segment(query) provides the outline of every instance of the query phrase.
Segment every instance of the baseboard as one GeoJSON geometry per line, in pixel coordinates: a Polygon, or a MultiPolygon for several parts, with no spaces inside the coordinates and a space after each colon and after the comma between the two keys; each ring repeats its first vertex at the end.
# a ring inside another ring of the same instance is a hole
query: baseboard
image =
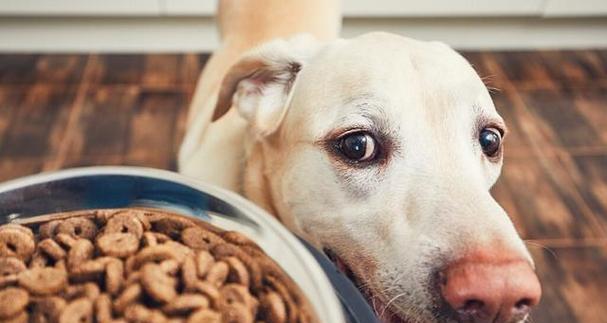
{"type": "MultiPolygon", "coordinates": [[[[54,17],[1,17],[0,22],[0,52],[204,52],[213,50],[219,45],[213,17],[139,17],[135,18],[103,17],[80,17],[76,18],[54,17]]],[[[509,50],[532,49],[607,48],[607,18],[555,18],[519,17],[517,18],[347,18],[344,22],[343,36],[349,37],[375,30],[383,30],[425,40],[440,40],[460,49],[490,49],[509,50]]]]}
{"type": "Polygon", "coordinates": [[[346,20],[343,36],[349,37],[372,30],[384,30],[415,38],[427,40],[439,40],[459,49],[486,49],[509,50],[542,49],[607,48],[607,18],[538,18],[534,17],[508,18],[461,18],[379,19],[354,19],[346,20]]]}

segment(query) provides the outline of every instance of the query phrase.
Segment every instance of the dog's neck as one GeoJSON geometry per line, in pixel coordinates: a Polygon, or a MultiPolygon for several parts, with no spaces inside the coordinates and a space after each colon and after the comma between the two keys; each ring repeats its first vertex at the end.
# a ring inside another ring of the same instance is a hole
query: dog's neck
{"type": "MultiPolygon", "coordinates": [[[[270,150],[265,142],[250,140],[245,140],[244,144],[245,148],[244,155],[245,159],[241,191],[244,196],[265,210],[292,231],[299,231],[297,225],[291,217],[285,214],[281,214],[279,205],[281,197],[277,193],[272,184],[271,174],[275,174],[277,170],[270,163],[267,157],[270,150]]],[[[252,136],[247,137],[252,139],[252,136]]]]}
{"type": "Polygon", "coordinates": [[[245,142],[245,159],[241,190],[245,197],[264,209],[280,221],[281,219],[277,212],[271,190],[270,182],[265,172],[266,167],[262,144],[258,142],[245,142]]]}
{"type": "Polygon", "coordinates": [[[241,194],[276,218],[292,231],[298,231],[298,227],[292,218],[286,214],[281,214],[280,204],[283,199],[278,194],[279,190],[272,186],[272,179],[277,170],[271,165],[268,156],[275,153],[271,148],[270,142],[259,140],[242,117],[239,116],[237,111],[231,110],[222,118],[214,122],[206,122],[191,139],[198,139],[194,151],[188,155],[187,162],[180,165],[180,171],[185,174],[218,186],[241,194]]]}

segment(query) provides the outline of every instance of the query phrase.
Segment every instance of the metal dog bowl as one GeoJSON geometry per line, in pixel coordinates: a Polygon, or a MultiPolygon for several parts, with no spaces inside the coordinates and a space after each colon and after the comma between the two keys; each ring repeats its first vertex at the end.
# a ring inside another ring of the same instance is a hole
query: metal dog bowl
{"type": "Polygon", "coordinates": [[[224,229],[240,231],[251,238],[289,274],[307,296],[320,320],[328,323],[351,322],[377,322],[376,318],[366,302],[350,281],[338,271],[324,255],[296,238],[271,216],[250,202],[234,193],[190,179],[175,173],[161,170],[132,167],[89,167],[41,174],[22,178],[0,184],[0,224],[19,219],[50,213],[88,209],[132,207],[148,207],[168,210],[184,215],[200,218],[224,229]]]}

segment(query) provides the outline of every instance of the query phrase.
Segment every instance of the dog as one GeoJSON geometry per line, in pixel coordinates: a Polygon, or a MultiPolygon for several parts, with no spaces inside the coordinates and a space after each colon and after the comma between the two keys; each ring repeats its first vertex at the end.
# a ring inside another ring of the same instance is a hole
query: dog
{"type": "Polygon", "coordinates": [[[359,287],[384,322],[521,322],[527,319],[530,309],[540,301],[541,289],[530,255],[506,213],[488,192],[501,172],[506,128],[480,78],[467,61],[444,43],[420,41],[378,31],[349,39],[336,38],[340,27],[339,2],[331,0],[286,1],[280,0],[220,0],[218,18],[224,45],[211,58],[202,74],[190,111],[188,128],[179,154],[179,168],[183,173],[241,193],[279,219],[290,230],[326,252],[359,287]]]}

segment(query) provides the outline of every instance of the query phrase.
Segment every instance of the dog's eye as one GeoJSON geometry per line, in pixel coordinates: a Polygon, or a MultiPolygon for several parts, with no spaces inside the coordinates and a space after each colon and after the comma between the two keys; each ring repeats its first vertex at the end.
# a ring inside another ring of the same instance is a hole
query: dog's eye
{"type": "Polygon", "coordinates": [[[484,128],[480,133],[479,140],[483,153],[489,157],[494,157],[499,152],[501,144],[501,133],[497,129],[493,128],[484,128]]]}
{"type": "Polygon", "coordinates": [[[372,160],[377,155],[376,151],[377,147],[375,139],[369,134],[365,132],[355,132],[346,134],[339,138],[338,144],[338,148],[345,157],[352,161],[361,162],[372,160]]]}

